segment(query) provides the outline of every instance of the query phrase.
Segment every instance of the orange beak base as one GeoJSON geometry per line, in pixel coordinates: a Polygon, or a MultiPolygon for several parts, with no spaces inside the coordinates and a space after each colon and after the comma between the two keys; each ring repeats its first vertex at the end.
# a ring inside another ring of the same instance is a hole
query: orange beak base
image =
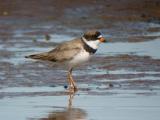
{"type": "Polygon", "coordinates": [[[98,41],[105,43],[103,42],[107,42],[106,41],[104,37],[102,37],[98,39],[100,40],[98,41]]]}

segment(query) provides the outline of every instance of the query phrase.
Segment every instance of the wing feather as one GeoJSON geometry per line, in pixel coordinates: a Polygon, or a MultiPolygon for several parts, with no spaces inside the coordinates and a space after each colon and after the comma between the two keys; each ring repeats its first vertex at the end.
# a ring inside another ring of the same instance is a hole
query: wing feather
{"type": "Polygon", "coordinates": [[[31,55],[25,57],[28,58],[37,59],[44,60],[53,61],[57,62],[55,61],[63,62],[63,61],[72,59],[75,55],[79,53],[82,47],[81,41],[80,39],[76,39],[74,40],[65,42],[59,45],[54,49],[48,52],[31,55]]]}

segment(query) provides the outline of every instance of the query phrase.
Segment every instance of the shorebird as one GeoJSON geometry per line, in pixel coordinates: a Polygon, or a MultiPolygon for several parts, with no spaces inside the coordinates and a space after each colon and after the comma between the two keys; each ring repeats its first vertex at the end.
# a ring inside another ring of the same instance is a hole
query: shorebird
{"type": "Polygon", "coordinates": [[[33,54],[33,55],[26,56],[26,58],[30,58],[35,59],[44,60],[61,63],[66,63],[68,67],[68,76],[69,90],[73,92],[77,91],[77,87],[75,82],[72,76],[72,72],[74,67],[79,66],[80,64],[85,62],[88,61],[91,56],[97,51],[99,44],[104,42],[106,41],[105,39],[100,32],[95,30],[90,30],[92,31],[88,31],[83,34],[82,37],[74,39],[69,41],[63,42],[56,47],[52,50],[51,51],[37,54],[33,54]]]}

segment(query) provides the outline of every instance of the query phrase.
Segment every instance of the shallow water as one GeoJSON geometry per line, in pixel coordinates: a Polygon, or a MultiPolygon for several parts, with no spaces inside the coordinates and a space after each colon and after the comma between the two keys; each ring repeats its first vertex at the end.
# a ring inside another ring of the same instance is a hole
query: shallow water
{"type": "MultiPolygon", "coordinates": [[[[19,120],[27,120],[25,119],[33,120],[37,119],[44,120],[56,119],[63,120],[107,120],[105,119],[114,120],[116,119],[121,120],[129,119],[134,120],[142,119],[149,120],[153,118],[157,120],[159,119],[160,106],[159,102],[160,98],[160,60],[159,62],[160,57],[158,51],[160,51],[160,39],[154,39],[150,41],[134,42],[117,42],[102,44],[95,57],[85,66],[80,67],[74,72],[74,76],[77,80],[79,90],[72,98],[64,87],[67,83],[66,80],[65,71],[59,67],[59,69],[52,67],[47,63],[30,60],[24,58],[24,55],[51,50],[55,45],[50,45],[50,41],[43,42],[43,40],[39,40],[40,44],[30,42],[20,43],[15,41],[14,45],[9,46],[6,50],[12,52],[7,56],[4,55],[0,61],[2,67],[0,77],[1,81],[0,98],[0,117],[6,120],[14,119],[19,120]]],[[[1,44],[0,50],[5,50],[4,47],[11,43],[1,44]]],[[[64,42],[64,36],[59,36],[56,38],[61,38],[64,42]]]]}
{"type": "Polygon", "coordinates": [[[150,120],[154,118],[154,120],[159,120],[160,104],[159,102],[160,98],[160,85],[159,52],[159,39],[137,43],[120,42],[116,43],[107,43],[101,46],[100,50],[97,52],[97,56],[89,63],[87,63],[87,67],[83,66],[79,68],[74,72],[74,76],[77,80],[79,90],[72,99],[69,99],[69,95],[64,87],[67,83],[65,75],[65,71],[60,69],[50,67],[46,64],[30,60],[26,60],[23,56],[35,52],[48,51],[52,46],[44,47],[36,47],[26,48],[21,46],[14,48],[11,45],[7,50],[17,54],[5,59],[5,57],[0,60],[2,66],[0,77],[1,81],[0,98],[0,118],[7,120],[13,119],[20,120],[48,120],[52,120],[56,119],[63,120],[107,120],[105,119],[114,120],[137,120],[141,119],[150,120]],[[122,61],[121,63],[117,63],[117,61],[122,61]],[[138,64],[135,68],[134,66],[138,64]]]}
{"type": "Polygon", "coordinates": [[[38,3],[35,1],[9,1],[1,2],[0,7],[1,12],[0,15],[0,99],[0,119],[7,120],[15,119],[16,120],[70,120],[152,120],[159,120],[160,116],[160,53],[160,33],[159,14],[157,14],[159,10],[159,1],[151,2],[143,0],[137,1],[132,0],[128,1],[90,1],[81,2],[75,1],[68,2],[54,1],[43,1],[39,0],[38,3]],[[24,56],[36,53],[48,51],[52,49],[61,42],[82,36],[83,32],[91,28],[99,29],[107,40],[107,43],[101,44],[99,49],[90,61],[84,65],[75,69],[73,74],[78,86],[79,91],[75,95],[69,94],[65,87],[67,87],[66,70],[60,67],[47,62],[37,61],[24,58],[24,56]],[[133,8],[129,8],[131,4],[133,8]]]}
{"type": "Polygon", "coordinates": [[[86,120],[104,120],[108,119],[113,120],[117,119],[120,120],[129,119],[133,120],[142,119],[151,120],[154,115],[154,120],[158,120],[159,118],[160,107],[159,98],[160,100],[159,94],[155,95],[146,95],[137,91],[128,92],[128,94],[127,95],[125,90],[123,92],[119,94],[97,95],[90,95],[81,93],[81,92],[77,94],[72,98],[69,97],[69,95],[61,95],[49,96],[51,95],[43,96],[34,96],[30,97],[28,96],[22,97],[18,97],[4,98],[0,100],[1,109],[0,111],[0,115],[1,117],[7,119],[5,120],[14,119],[22,120],[29,119],[42,119],[42,118],[46,120],[49,119],[72,120],[77,120],[81,119],[86,120]],[[17,114],[17,112],[19,112],[22,114],[17,114]]]}
{"type": "Polygon", "coordinates": [[[150,41],[145,42],[133,43],[124,42],[122,43],[123,42],[117,43],[109,43],[101,46],[101,47],[98,52],[99,53],[104,54],[108,56],[112,55],[110,56],[121,54],[129,54],[134,55],[145,56],[149,56],[155,59],[160,59],[160,53],[159,55],[160,47],[160,38],[158,39],[157,39],[150,41]]]}

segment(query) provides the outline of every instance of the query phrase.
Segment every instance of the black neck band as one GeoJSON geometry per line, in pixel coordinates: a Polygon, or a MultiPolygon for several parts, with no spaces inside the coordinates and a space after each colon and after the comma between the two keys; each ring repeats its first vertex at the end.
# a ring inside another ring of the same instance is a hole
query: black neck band
{"type": "Polygon", "coordinates": [[[94,49],[91,47],[86,43],[85,42],[82,37],[81,41],[82,39],[84,49],[91,54],[94,54],[97,50],[98,49],[94,49]]]}

